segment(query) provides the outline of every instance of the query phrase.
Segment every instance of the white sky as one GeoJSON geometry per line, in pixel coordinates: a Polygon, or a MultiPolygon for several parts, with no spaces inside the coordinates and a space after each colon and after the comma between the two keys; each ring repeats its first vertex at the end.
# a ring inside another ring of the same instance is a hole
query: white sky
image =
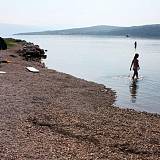
{"type": "Polygon", "coordinates": [[[156,24],[160,23],[160,0],[0,0],[0,23],[8,23],[17,24],[45,26],[54,26],[67,28],[68,27],[76,27],[98,25],[110,25],[125,26],[129,26],[147,24],[156,24]]]}

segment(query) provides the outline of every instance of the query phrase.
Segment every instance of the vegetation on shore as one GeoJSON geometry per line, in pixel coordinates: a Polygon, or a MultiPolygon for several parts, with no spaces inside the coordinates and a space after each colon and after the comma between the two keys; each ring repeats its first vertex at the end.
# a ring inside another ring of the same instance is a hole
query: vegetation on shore
{"type": "Polygon", "coordinates": [[[14,47],[16,45],[17,41],[17,40],[10,38],[6,38],[5,41],[7,45],[8,48],[14,47]]]}

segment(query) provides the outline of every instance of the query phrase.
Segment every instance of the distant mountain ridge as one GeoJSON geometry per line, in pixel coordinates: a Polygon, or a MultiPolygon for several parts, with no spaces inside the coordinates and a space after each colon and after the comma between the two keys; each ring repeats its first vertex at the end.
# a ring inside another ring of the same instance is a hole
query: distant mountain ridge
{"type": "Polygon", "coordinates": [[[76,28],[60,30],[49,31],[37,32],[20,33],[15,35],[92,35],[117,36],[126,36],[137,37],[156,38],[160,38],[160,24],[154,24],[152,25],[134,26],[130,27],[126,27],[110,26],[103,25],[95,26],[80,28],[76,28]]]}
{"type": "Polygon", "coordinates": [[[160,38],[160,24],[155,24],[153,25],[147,25],[141,26],[125,27],[124,29],[124,27],[120,29],[113,31],[110,32],[109,35],[118,36],[128,35],[132,37],[144,37],[148,38],[151,37],[156,38],[160,38]]]}

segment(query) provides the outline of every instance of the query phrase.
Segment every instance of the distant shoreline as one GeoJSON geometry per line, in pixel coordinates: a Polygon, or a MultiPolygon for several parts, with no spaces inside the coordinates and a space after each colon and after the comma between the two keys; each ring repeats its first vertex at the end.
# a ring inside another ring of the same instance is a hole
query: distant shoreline
{"type": "MultiPolygon", "coordinates": [[[[19,36],[21,38],[20,36],[62,36],[66,37],[64,36],[68,37],[66,36],[80,37],[92,37],[107,38],[116,38],[114,39],[119,38],[125,39],[123,38],[128,39],[134,39],[132,40],[139,39],[146,39],[150,40],[148,39],[155,40],[153,39],[158,40],[160,40],[160,38],[158,37],[133,37],[119,36],[115,36],[101,35],[32,35],[27,34],[25,35],[26,34],[22,35],[17,34],[19,35],[14,34],[13,37],[15,36],[18,37],[19,36]]],[[[7,35],[7,37],[12,37],[12,35],[7,35]]]]}

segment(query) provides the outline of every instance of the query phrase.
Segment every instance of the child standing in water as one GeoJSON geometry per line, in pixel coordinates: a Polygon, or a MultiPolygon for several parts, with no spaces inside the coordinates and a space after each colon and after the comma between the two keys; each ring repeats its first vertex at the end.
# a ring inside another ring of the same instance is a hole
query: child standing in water
{"type": "Polygon", "coordinates": [[[133,65],[133,69],[134,73],[132,77],[132,79],[134,79],[136,75],[137,80],[138,78],[138,70],[140,69],[139,65],[139,61],[138,60],[139,55],[140,54],[136,53],[133,59],[130,67],[130,71],[131,71],[133,65]]]}

